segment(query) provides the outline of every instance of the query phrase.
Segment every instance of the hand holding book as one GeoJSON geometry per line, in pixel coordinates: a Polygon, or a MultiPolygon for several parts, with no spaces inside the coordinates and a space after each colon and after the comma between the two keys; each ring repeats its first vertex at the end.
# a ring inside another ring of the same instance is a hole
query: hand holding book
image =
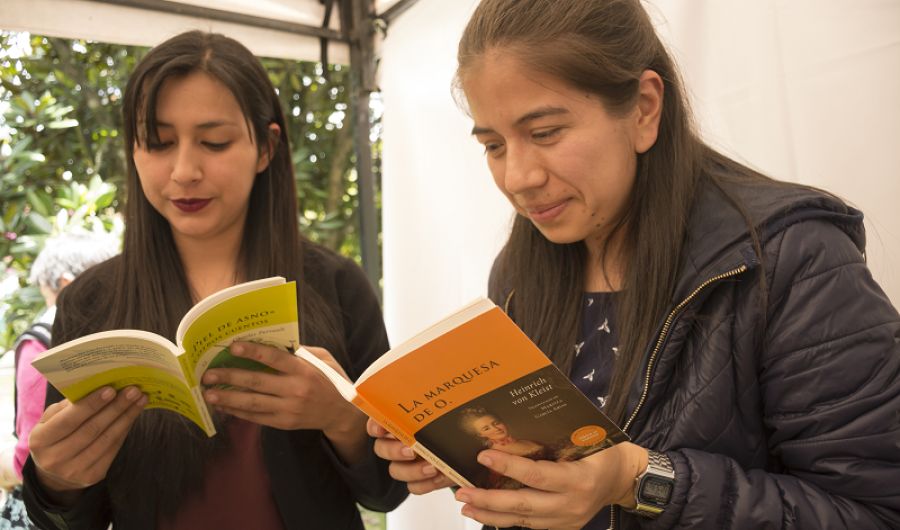
{"type": "Polygon", "coordinates": [[[41,485],[53,502],[61,506],[73,506],[83,494],[84,489],[103,479],[133,423],[150,400],[136,387],[128,387],[117,393],[111,387],[102,387],[76,403],[66,400],[49,406],[29,436],[30,449],[41,485]]]}
{"type": "MultiPolygon", "coordinates": [[[[231,351],[236,357],[253,360],[273,369],[273,374],[266,371],[251,371],[238,368],[216,368],[208,370],[203,376],[202,383],[209,388],[203,392],[204,401],[216,410],[256,423],[284,430],[310,429],[323,431],[337,453],[350,466],[365,458],[366,435],[364,426],[365,416],[355,407],[341,398],[335,387],[306,362],[290,353],[275,348],[249,342],[240,342],[232,345],[231,351]]],[[[322,348],[305,348],[347,380],[345,372],[330,353],[322,348]]]]}
{"type": "Polygon", "coordinates": [[[380,458],[391,462],[390,467],[391,476],[396,479],[407,483],[408,489],[413,495],[423,495],[441,489],[456,485],[454,481],[442,473],[432,464],[399,440],[376,421],[370,418],[367,423],[367,431],[370,437],[375,438],[374,451],[380,458]]]}
{"type": "Polygon", "coordinates": [[[456,492],[456,500],[465,503],[461,510],[463,515],[491,527],[503,528],[516,525],[529,528],[579,529],[585,526],[600,509],[609,505],[634,506],[634,480],[647,467],[648,455],[646,450],[629,442],[624,442],[576,461],[534,461],[495,450],[483,451],[478,458],[479,462],[497,473],[522,481],[527,488],[515,490],[488,490],[473,488],[462,488],[456,492]]]}
{"type": "Polygon", "coordinates": [[[388,430],[396,440],[383,437],[375,444],[380,457],[398,462],[392,468],[393,477],[414,482],[410,491],[422,494],[445,484],[431,466],[460,486],[505,489],[520,488],[523,483],[479,463],[475,458],[484,448],[495,448],[533,460],[566,461],[582,458],[628,440],[627,436],[583,395],[518,328],[500,309],[488,300],[479,298],[380,357],[353,384],[301,348],[296,352],[332,382],[346,400],[354,404],[374,420],[369,430],[377,437],[388,430]],[[430,466],[411,458],[408,448],[423,458],[430,466]]]}

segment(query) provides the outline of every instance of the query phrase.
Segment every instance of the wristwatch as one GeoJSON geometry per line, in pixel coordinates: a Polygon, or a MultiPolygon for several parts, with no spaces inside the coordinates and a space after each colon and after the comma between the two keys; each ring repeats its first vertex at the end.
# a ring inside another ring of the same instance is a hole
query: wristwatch
{"type": "Polygon", "coordinates": [[[648,451],[649,457],[647,469],[635,479],[634,493],[637,506],[633,509],[622,508],[627,512],[637,514],[652,519],[657,518],[667,507],[674,489],[675,481],[674,469],[670,459],[666,455],[653,451],[648,451]]]}

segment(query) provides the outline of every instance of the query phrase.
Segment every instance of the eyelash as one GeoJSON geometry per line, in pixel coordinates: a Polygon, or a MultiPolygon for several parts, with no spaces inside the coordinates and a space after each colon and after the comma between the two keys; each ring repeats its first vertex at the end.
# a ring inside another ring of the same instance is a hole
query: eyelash
{"type": "Polygon", "coordinates": [[[554,129],[547,131],[533,134],[531,138],[538,140],[543,140],[550,139],[554,137],[560,133],[560,129],[556,128],[558,129],[554,129]]]}
{"type": "Polygon", "coordinates": [[[222,151],[226,149],[230,144],[230,142],[225,142],[221,143],[205,143],[204,145],[208,147],[210,149],[214,151],[222,151]]]}
{"type": "MultiPolygon", "coordinates": [[[[203,145],[210,149],[210,150],[218,152],[227,149],[231,142],[215,143],[205,142],[203,145]]],[[[162,150],[168,147],[173,144],[171,142],[151,143],[148,142],[146,147],[148,151],[153,151],[162,150]]]]}
{"type": "Polygon", "coordinates": [[[169,142],[165,142],[155,143],[147,142],[146,147],[147,151],[156,151],[164,149],[172,144],[169,142]]]}
{"type": "MultiPolygon", "coordinates": [[[[549,140],[554,138],[560,133],[561,129],[559,128],[546,131],[532,134],[532,139],[539,142],[549,140]]],[[[485,149],[484,154],[489,154],[494,151],[500,148],[504,144],[495,143],[485,144],[485,149]]]]}

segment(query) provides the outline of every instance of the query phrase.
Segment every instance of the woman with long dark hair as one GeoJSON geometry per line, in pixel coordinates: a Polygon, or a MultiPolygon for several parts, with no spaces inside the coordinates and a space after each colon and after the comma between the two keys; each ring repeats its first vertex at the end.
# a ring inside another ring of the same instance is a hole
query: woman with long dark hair
{"type": "MultiPolygon", "coordinates": [[[[211,294],[241,282],[274,276],[297,282],[301,343],[352,379],[389,347],[378,302],[361,270],[350,260],[305,239],[299,234],[297,196],[285,120],[276,92],[260,62],[241,44],[225,36],[194,31],[174,37],[151,50],[131,75],[125,92],[124,117],[128,166],[125,234],[122,254],[83,274],[62,294],[52,336],[56,345],[93,332],[124,328],[151,331],[173,340],[179,321],[194,304],[211,294]]],[[[204,384],[230,384],[247,390],[206,390],[203,398],[216,409],[217,436],[210,438],[184,417],[164,410],[142,411],[148,401],[137,388],[101,389],[73,405],[53,391],[46,412],[30,437],[32,457],[24,468],[26,506],[32,519],[45,528],[149,528],[363,528],[356,503],[384,512],[395,507],[406,494],[387,474],[387,465],[372,454],[363,416],[343,399],[313,368],[286,352],[257,344],[237,343],[231,353],[260,361],[278,371],[272,374],[234,369],[209,370],[204,376],[204,384]]]]}
{"type": "MultiPolygon", "coordinates": [[[[479,454],[481,464],[531,486],[514,492],[461,488],[456,494],[465,515],[490,526],[566,529],[647,528],[900,528],[900,482],[888,477],[900,476],[900,316],[865,267],[862,215],[835,197],[807,187],[775,181],[715,151],[696,134],[678,73],[639,0],[482,0],[466,27],[459,45],[458,100],[474,121],[473,135],[483,146],[492,178],[517,211],[511,234],[491,273],[490,295],[585,393],[627,432],[632,440],[575,462],[537,462],[490,449],[479,454]]],[[[427,493],[450,482],[371,422],[377,453],[394,461],[390,470],[415,493],[427,493]]]]}

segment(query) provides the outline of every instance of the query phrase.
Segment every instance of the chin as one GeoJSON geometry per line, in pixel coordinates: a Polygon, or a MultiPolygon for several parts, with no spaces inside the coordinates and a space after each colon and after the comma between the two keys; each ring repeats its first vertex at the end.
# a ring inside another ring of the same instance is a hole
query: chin
{"type": "Polygon", "coordinates": [[[557,244],[570,244],[585,240],[584,237],[573,234],[569,231],[562,230],[552,227],[545,227],[535,224],[535,226],[548,241],[557,244]]]}

